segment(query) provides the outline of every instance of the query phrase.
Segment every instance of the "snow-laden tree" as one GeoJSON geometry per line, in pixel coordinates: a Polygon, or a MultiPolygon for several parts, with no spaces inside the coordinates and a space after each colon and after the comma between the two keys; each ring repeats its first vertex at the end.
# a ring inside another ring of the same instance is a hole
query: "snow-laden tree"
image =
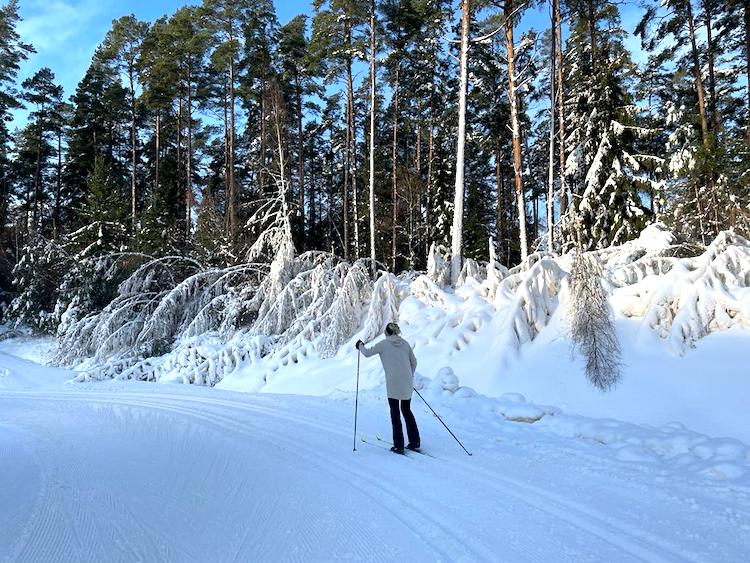
{"type": "Polygon", "coordinates": [[[13,287],[15,295],[8,308],[5,317],[16,325],[26,325],[38,331],[47,332],[53,331],[59,321],[55,314],[58,290],[66,274],[73,267],[74,262],[64,248],[56,242],[37,235],[23,248],[21,255],[13,270],[13,287]]]}
{"type": "Polygon", "coordinates": [[[629,87],[636,70],[624,45],[625,33],[620,24],[619,11],[614,4],[603,0],[590,6],[575,4],[573,12],[573,31],[568,41],[569,61],[567,72],[566,106],[567,154],[565,172],[572,194],[571,204],[563,221],[563,237],[566,249],[579,244],[584,251],[619,244],[635,237],[650,220],[651,213],[644,201],[644,194],[652,190],[655,179],[644,170],[652,170],[659,160],[644,153],[640,141],[653,133],[638,123],[640,111],[633,99],[629,87]]]}
{"type": "Polygon", "coordinates": [[[573,347],[586,359],[585,372],[590,383],[602,391],[610,391],[621,379],[621,352],[618,338],[613,321],[613,313],[607,298],[607,292],[602,283],[602,269],[596,257],[585,253],[577,252],[573,260],[573,267],[568,281],[570,297],[568,304],[569,334],[573,347]]]}

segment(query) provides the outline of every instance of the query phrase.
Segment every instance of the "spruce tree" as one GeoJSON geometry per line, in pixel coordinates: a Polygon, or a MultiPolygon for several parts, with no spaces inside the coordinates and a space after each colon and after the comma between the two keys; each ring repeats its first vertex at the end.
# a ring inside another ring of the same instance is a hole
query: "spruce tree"
{"type": "Polygon", "coordinates": [[[570,54],[566,71],[566,143],[567,159],[565,165],[566,179],[571,191],[571,204],[563,221],[563,242],[567,245],[579,245],[584,249],[604,248],[636,237],[651,218],[651,213],[645,203],[644,193],[651,187],[651,181],[640,174],[643,161],[649,159],[638,150],[639,139],[652,133],[639,124],[639,108],[635,105],[631,90],[631,77],[637,73],[623,42],[625,33],[620,24],[619,9],[607,0],[571,2],[572,30],[566,50],[570,54]]]}

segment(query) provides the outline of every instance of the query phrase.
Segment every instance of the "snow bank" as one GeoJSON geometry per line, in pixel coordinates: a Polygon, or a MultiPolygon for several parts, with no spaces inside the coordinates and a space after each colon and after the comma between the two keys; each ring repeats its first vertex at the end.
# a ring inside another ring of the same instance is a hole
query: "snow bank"
{"type": "Polygon", "coordinates": [[[547,430],[561,436],[597,442],[613,450],[614,457],[621,461],[641,463],[661,463],[686,472],[702,474],[715,479],[730,480],[741,478],[750,472],[750,447],[740,441],[729,438],[712,438],[686,429],[681,423],[673,422],[658,428],[637,425],[610,419],[594,419],[568,415],[560,415],[543,419],[540,424],[547,430]]]}
{"type": "MultiPolygon", "coordinates": [[[[675,472],[702,475],[711,479],[750,482],[750,446],[733,438],[713,438],[686,428],[681,422],[671,422],[660,426],[640,425],[609,418],[595,418],[565,413],[558,407],[536,405],[518,393],[505,393],[498,397],[489,397],[478,393],[469,387],[461,386],[458,378],[451,368],[446,366],[438,370],[433,380],[420,374],[417,389],[438,413],[450,412],[452,419],[465,419],[496,430],[498,437],[508,433],[507,427],[495,425],[498,419],[507,424],[515,423],[526,427],[533,426],[535,433],[533,440],[538,441],[547,435],[555,443],[560,438],[606,447],[610,457],[620,462],[640,464],[657,464],[661,468],[675,472]]],[[[369,395],[382,401],[385,391],[382,385],[370,390],[369,395]]],[[[415,395],[413,402],[420,409],[420,399],[415,395]]]]}

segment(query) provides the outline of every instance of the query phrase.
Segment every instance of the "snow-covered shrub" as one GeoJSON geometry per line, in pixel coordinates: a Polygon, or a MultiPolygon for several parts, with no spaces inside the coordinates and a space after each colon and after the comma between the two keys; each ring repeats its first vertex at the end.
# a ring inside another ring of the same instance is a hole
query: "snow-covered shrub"
{"type": "Polygon", "coordinates": [[[366,343],[382,333],[388,323],[397,321],[400,301],[400,297],[396,285],[397,280],[393,274],[383,272],[374,284],[372,291],[372,295],[366,316],[363,329],[360,338],[366,343]]]}
{"type": "Polygon", "coordinates": [[[614,287],[613,303],[626,316],[640,318],[661,337],[667,340],[677,353],[682,354],[699,339],[713,331],[729,329],[733,326],[750,327],[750,243],[739,235],[724,231],[697,257],[683,257],[646,255],[629,263],[619,263],[611,269],[609,278],[614,287]]]}
{"type": "Polygon", "coordinates": [[[165,257],[147,261],[119,285],[117,296],[102,311],[86,315],[76,321],[65,319],[58,332],[58,353],[54,361],[61,365],[71,365],[81,358],[93,357],[98,361],[124,357],[135,358],[153,355],[163,352],[169,335],[178,331],[180,326],[189,320],[190,309],[182,298],[190,295],[190,285],[181,283],[192,273],[200,269],[200,265],[189,258],[175,257],[165,257]]]}
{"type": "Polygon", "coordinates": [[[586,359],[586,374],[591,384],[602,391],[608,391],[618,383],[621,377],[621,357],[619,341],[614,327],[612,310],[607,299],[607,294],[601,282],[602,272],[600,264],[595,257],[580,252],[575,255],[569,284],[570,298],[568,309],[569,319],[570,338],[573,345],[586,359]]]}
{"type": "Polygon", "coordinates": [[[558,304],[558,296],[565,273],[556,261],[531,255],[528,260],[533,260],[533,265],[529,268],[525,262],[523,267],[518,267],[511,270],[509,275],[497,286],[494,295],[489,296],[497,308],[506,311],[501,330],[504,341],[501,345],[516,349],[524,343],[533,340],[536,336],[548,323],[558,304]]]}

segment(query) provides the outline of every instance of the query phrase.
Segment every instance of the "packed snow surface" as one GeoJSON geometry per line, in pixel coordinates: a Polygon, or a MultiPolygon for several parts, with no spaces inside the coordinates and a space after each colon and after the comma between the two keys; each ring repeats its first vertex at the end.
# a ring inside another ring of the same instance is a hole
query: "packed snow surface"
{"type": "Polygon", "coordinates": [[[591,254],[600,264],[623,360],[621,381],[606,394],[591,387],[584,375],[584,359],[570,350],[571,258],[537,254],[509,271],[492,258],[486,266],[467,260],[458,288],[446,287],[447,257],[433,248],[427,274],[381,275],[373,282],[364,263],[347,264],[323,253],[298,256],[282,245],[266,279],[256,288],[241,269],[200,271],[176,285],[155,285],[165,264],[155,261],[121,284],[118,297],[104,311],[84,314],[75,302],[64,309],[57,339],[0,338],[0,561],[327,561],[335,559],[389,561],[746,561],[750,548],[750,426],[747,355],[750,344],[750,242],[725,232],[708,246],[693,249],[656,224],[634,241],[591,254]],[[387,322],[397,320],[419,361],[414,385],[470,450],[468,457],[416,395],[413,401],[426,455],[389,453],[390,429],[382,368],[377,360],[357,358],[355,340],[376,341],[387,322]],[[359,414],[357,438],[352,437],[357,386],[359,414]]]}
{"type": "MultiPolygon", "coordinates": [[[[563,413],[560,408],[533,404],[515,392],[491,399],[463,386],[450,367],[418,382],[424,396],[474,455],[467,456],[415,395],[414,406],[426,454],[396,456],[376,436],[389,437],[390,424],[382,385],[360,395],[357,449],[352,451],[353,395],[342,390],[325,397],[273,394],[240,394],[205,387],[125,381],[66,383],[74,373],[45,367],[0,351],[0,561],[329,561],[334,559],[380,561],[745,561],[750,545],[750,447],[736,440],[703,436],[675,423],[657,428],[563,413]]],[[[18,352],[29,353],[28,342],[18,352]]]]}

